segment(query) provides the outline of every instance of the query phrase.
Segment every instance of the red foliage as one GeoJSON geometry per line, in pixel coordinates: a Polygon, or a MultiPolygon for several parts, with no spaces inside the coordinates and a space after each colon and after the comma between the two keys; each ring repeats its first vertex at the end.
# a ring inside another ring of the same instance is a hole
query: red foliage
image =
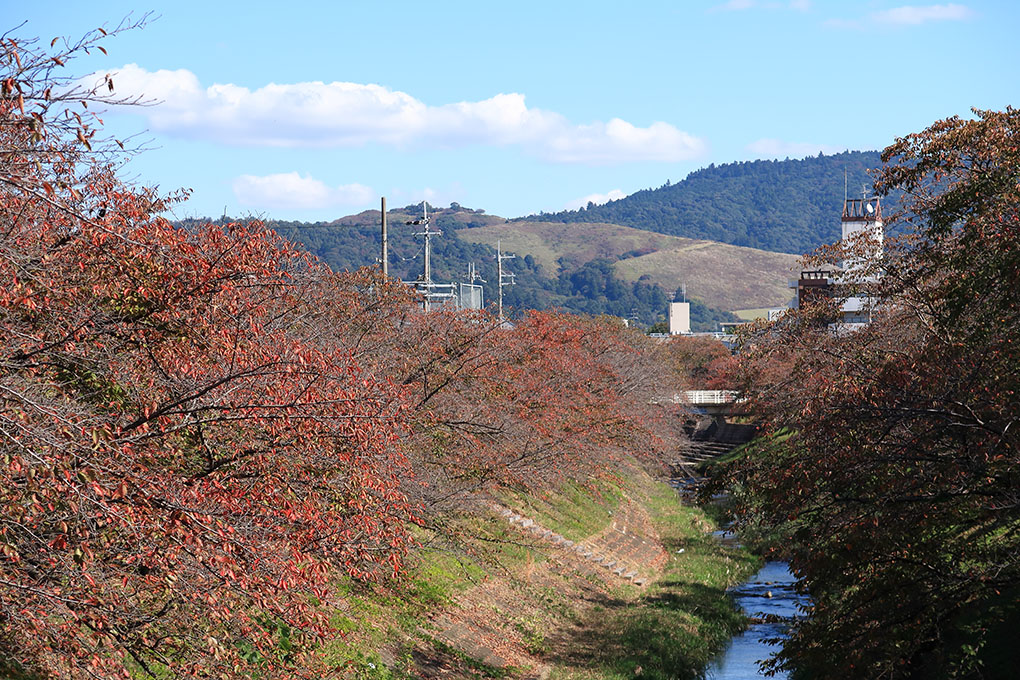
{"type": "Polygon", "coordinates": [[[675,336],[667,343],[667,352],[686,389],[730,389],[730,373],[732,369],[732,356],[730,350],[719,340],[707,337],[693,337],[675,336]]]}
{"type": "Polygon", "coordinates": [[[21,593],[16,617],[32,635],[18,642],[27,650],[51,647],[91,665],[107,637],[142,661],[150,648],[144,622],[156,612],[175,612],[158,623],[166,636],[208,635],[230,622],[222,637],[266,638],[255,620],[268,615],[296,624],[316,622],[306,594],[324,597],[325,574],[336,568],[361,577],[398,569],[413,511],[397,486],[410,472],[395,446],[408,410],[404,390],[364,374],[353,357],[331,338],[320,311],[332,301],[317,280],[330,277],[254,224],[185,233],[137,208],[137,196],[107,194],[107,216],[100,222],[30,219],[34,205],[8,200],[3,207],[19,216],[5,235],[1,307],[7,333],[3,379],[5,459],[2,505],[11,511],[0,533],[5,543],[4,582],[21,593]]]}
{"type": "Polygon", "coordinates": [[[512,327],[503,327],[489,315],[432,314],[406,320],[396,354],[404,358],[401,367],[386,370],[405,376],[404,382],[413,385],[417,400],[414,441],[409,447],[416,469],[428,482],[427,504],[431,509],[464,499],[470,493],[499,486],[542,487],[573,479],[586,479],[615,469],[617,461],[630,452],[655,453],[671,433],[664,408],[648,403],[664,392],[659,365],[646,338],[609,322],[548,313],[530,313],[512,327]]]}
{"type": "Polygon", "coordinates": [[[797,625],[777,661],[813,677],[843,677],[849,664],[863,677],[1008,677],[1017,666],[1016,627],[1020,617],[1020,484],[1020,442],[1016,429],[1020,383],[1020,303],[1015,286],[1020,270],[1020,157],[1015,141],[1020,133],[1020,111],[977,111],[975,120],[947,119],[895,143],[882,153],[887,165],[878,173],[880,189],[904,191],[898,225],[907,235],[887,242],[884,257],[869,264],[883,276],[859,283],[882,303],[874,323],[857,332],[831,333],[818,325],[818,310],[801,310],[774,324],[758,327],[742,357],[751,404],[774,435],[742,460],[736,473],[746,519],[770,533],[814,597],[812,616],[797,625]]]}
{"type": "Polygon", "coordinates": [[[3,159],[0,169],[0,316],[5,336],[0,377],[0,428],[3,434],[0,492],[0,580],[3,628],[20,661],[71,676],[129,677],[127,667],[173,666],[176,675],[233,674],[245,641],[269,663],[279,623],[294,627],[294,636],[322,634],[328,629],[314,599],[327,600],[329,575],[344,572],[363,578],[399,569],[416,511],[399,488],[410,472],[397,444],[404,432],[409,403],[405,389],[365,373],[327,322],[347,295],[347,317],[367,312],[390,292],[382,282],[365,276],[334,276],[255,223],[182,231],[156,215],[166,204],[147,191],[127,188],[107,168],[87,160],[83,142],[48,141],[17,100],[0,100],[3,159]]]}
{"type": "MultiPolygon", "coordinates": [[[[336,275],[256,222],[182,230],[159,216],[173,200],[123,184],[103,161],[104,147],[79,115],[55,116],[55,107],[97,98],[96,93],[62,89],[60,99],[51,93],[53,55],[4,42],[0,127],[0,432],[0,656],[56,677],[132,677],[132,673],[240,677],[322,677],[314,644],[330,631],[331,585],[341,574],[368,580],[397,573],[411,544],[409,527],[454,500],[502,485],[541,486],[607,472],[624,453],[661,449],[668,429],[653,397],[662,396],[661,374],[642,338],[612,324],[548,314],[530,314],[514,328],[504,328],[486,314],[420,313],[402,285],[369,271],[336,275]]],[[[55,56],[62,62],[96,42],[89,38],[55,56]]]]}

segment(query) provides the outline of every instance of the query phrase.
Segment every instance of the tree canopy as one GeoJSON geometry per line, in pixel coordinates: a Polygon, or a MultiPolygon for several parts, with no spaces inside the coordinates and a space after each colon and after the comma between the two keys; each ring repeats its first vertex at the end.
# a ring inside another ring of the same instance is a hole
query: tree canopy
{"type": "MultiPolygon", "coordinates": [[[[746,390],[772,432],[736,468],[745,522],[774,537],[813,597],[815,606],[780,653],[778,663],[811,677],[855,677],[1007,678],[1020,663],[1014,634],[1020,619],[1020,442],[1016,426],[1020,407],[1020,302],[1015,290],[1020,272],[1020,112],[1009,108],[1002,112],[976,111],[974,120],[951,118],[896,141],[884,151],[878,189],[903,191],[902,211],[893,219],[906,234],[890,243],[874,270],[881,278],[863,277],[850,287],[867,290],[881,305],[875,322],[861,331],[834,333],[818,326],[810,309],[758,328],[748,339],[743,360],[746,390]]],[[[834,248],[818,257],[832,261],[843,255],[834,248]]]]}
{"type": "Polygon", "coordinates": [[[399,577],[419,526],[443,526],[436,518],[502,488],[539,488],[610,473],[626,451],[663,452],[677,433],[654,397],[675,390],[647,339],[610,320],[532,313],[510,329],[484,312],[424,314],[405,286],[373,269],[336,272],[258,221],[173,224],[162,215],[179,198],[121,182],[112,164],[120,147],[82,112],[116,93],[109,78],[96,90],[73,89],[54,74],[76,56],[100,47],[107,33],[100,29],[73,45],[4,38],[0,46],[0,579],[0,674],[66,678],[209,677],[323,678],[333,672],[318,645],[337,635],[338,581],[368,582],[399,577]]]}

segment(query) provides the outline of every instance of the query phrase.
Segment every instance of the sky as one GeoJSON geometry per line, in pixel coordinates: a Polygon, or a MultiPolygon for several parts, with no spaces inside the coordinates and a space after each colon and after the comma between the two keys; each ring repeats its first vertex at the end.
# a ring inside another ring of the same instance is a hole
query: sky
{"type": "Polygon", "coordinates": [[[972,107],[997,110],[1020,103],[1020,4],[1010,0],[972,0],[931,4],[876,0],[538,1],[491,2],[229,1],[0,0],[0,25],[22,38],[76,37],[150,14],[144,27],[109,36],[98,50],[67,65],[90,84],[110,73],[118,96],[146,98],[149,105],[111,108],[102,116],[111,135],[143,141],[146,149],[121,169],[126,179],[168,191],[190,189],[190,200],[176,209],[177,217],[254,216],[318,222],[377,207],[383,195],[392,208],[422,201],[446,207],[451,202],[509,217],[599,203],[672,181],[710,164],[879,148],[948,116],[970,116],[972,107]]]}

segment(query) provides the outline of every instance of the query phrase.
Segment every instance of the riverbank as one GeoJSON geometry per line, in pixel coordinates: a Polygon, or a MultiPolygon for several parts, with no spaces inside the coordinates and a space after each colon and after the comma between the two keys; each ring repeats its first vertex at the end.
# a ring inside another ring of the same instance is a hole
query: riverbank
{"type": "Polygon", "coordinates": [[[574,487],[542,497],[508,497],[480,506],[459,522],[466,549],[460,555],[439,550],[424,552],[412,578],[403,585],[350,591],[344,595],[346,636],[326,649],[334,666],[342,667],[348,677],[379,678],[543,677],[552,680],[618,680],[624,678],[695,678],[746,622],[725,591],[748,578],[760,564],[743,548],[722,545],[711,536],[716,525],[699,509],[682,505],[673,489],[633,467],[621,483],[587,488],[574,487]]]}

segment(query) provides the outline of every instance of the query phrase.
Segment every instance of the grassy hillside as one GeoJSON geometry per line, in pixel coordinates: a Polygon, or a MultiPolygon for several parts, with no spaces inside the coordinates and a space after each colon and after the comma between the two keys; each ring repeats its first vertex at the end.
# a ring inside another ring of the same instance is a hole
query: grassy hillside
{"type": "Polygon", "coordinates": [[[708,241],[694,241],[686,246],[659,251],[616,263],[615,270],[623,280],[637,280],[645,276],[648,282],[676,288],[678,281],[686,283],[688,295],[701,299],[711,306],[729,310],[785,306],[793,295],[787,283],[797,265],[797,256],[727,245],[708,241]]]}
{"type": "Polygon", "coordinates": [[[528,222],[514,221],[481,228],[465,229],[457,232],[461,239],[471,243],[484,244],[494,248],[500,239],[504,249],[524,255],[530,255],[540,264],[547,275],[554,276],[565,270],[573,270],[592,260],[602,258],[615,261],[631,254],[643,254],[681,245],[687,240],[613,224],[599,223],[569,224],[546,222],[528,222]]]}
{"type": "Polygon", "coordinates": [[[670,293],[686,282],[688,294],[712,307],[729,310],[786,305],[790,297],[787,281],[796,265],[797,256],[729,245],[715,242],[670,236],[611,224],[588,223],[516,222],[462,230],[457,235],[464,241],[494,247],[498,239],[505,250],[532,256],[550,275],[573,269],[595,258],[603,258],[615,261],[614,270],[621,279],[657,284],[670,293]]]}

